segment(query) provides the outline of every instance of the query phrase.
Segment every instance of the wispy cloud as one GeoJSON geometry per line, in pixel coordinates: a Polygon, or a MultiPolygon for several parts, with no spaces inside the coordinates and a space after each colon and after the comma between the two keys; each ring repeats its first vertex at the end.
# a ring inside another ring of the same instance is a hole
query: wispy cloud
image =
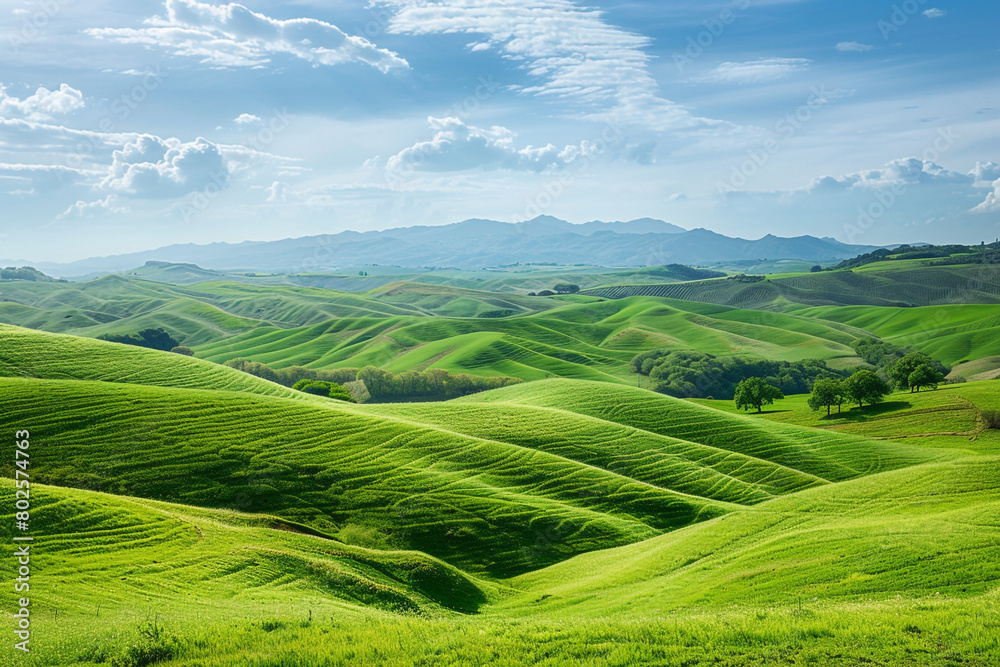
{"type": "Polygon", "coordinates": [[[147,19],[145,28],[89,28],[86,33],[97,38],[158,48],[183,56],[199,58],[203,64],[219,67],[258,67],[268,63],[274,54],[288,54],[317,65],[337,65],[353,62],[367,63],[383,72],[408,66],[406,61],[393,52],[376,46],[365,38],[348,35],[331,23],[309,18],[279,20],[251,10],[240,4],[211,5],[191,0],[166,0],[167,16],[147,19]]]}
{"type": "Polygon", "coordinates": [[[875,46],[855,41],[846,41],[838,43],[835,47],[837,51],[844,52],[867,52],[873,50],[875,46]]]}
{"type": "Polygon", "coordinates": [[[659,96],[657,83],[649,71],[650,56],[643,50],[651,43],[648,38],[608,24],[600,11],[581,8],[569,0],[465,0],[453,3],[441,3],[428,0],[382,0],[381,4],[397,9],[389,27],[392,32],[419,35],[442,33],[463,33],[478,36],[469,48],[476,51],[491,48],[518,63],[539,83],[521,87],[521,93],[572,106],[581,117],[600,119],[614,118],[618,123],[630,123],[661,130],[719,127],[731,130],[732,124],[697,117],[681,105],[659,96]]]}
{"type": "Polygon", "coordinates": [[[945,16],[947,12],[944,10],[937,8],[931,8],[924,11],[923,15],[928,18],[941,18],[945,16]]]}
{"type": "Polygon", "coordinates": [[[765,58],[752,61],[742,62],[725,62],[709,72],[696,78],[697,81],[716,83],[730,83],[743,84],[767,82],[785,78],[791,74],[806,69],[813,61],[799,58],[765,58]]]}

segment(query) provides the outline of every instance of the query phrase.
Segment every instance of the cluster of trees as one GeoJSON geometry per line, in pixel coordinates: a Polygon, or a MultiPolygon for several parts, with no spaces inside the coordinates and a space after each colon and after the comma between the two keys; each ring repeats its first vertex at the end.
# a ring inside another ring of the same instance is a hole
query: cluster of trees
{"type": "Polygon", "coordinates": [[[520,383],[521,379],[508,377],[482,377],[465,374],[452,374],[443,369],[431,369],[424,371],[408,371],[397,374],[372,366],[367,366],[357,373],[357,379],[363,382],[373,401],[445,400],[520,383]]]}
{"type": "Polygon", "coordinates": [[[738,384],[750,378],[758,378],[785,394],[808,393],[816,380],[824,378],[840,379],[846,377],[846,373],[830,369],[823,361],[809,360],[794,362],[774,361],[754,356],[731,356],[719,357],[701,352],[681,350],[677,351],[648,351],[635,356],[630,364],[630,371],[650,377],[654,391],[682,398],[712,398],[729,400],[735,397],[738,384]]]}
{"type": "Polygon", "coordinates": [[[296,383],[303,381],[316,381],[342,385],[356,380],[359,368],[345,368],[329,370],[319,370],[296,366],[278,369],[273,368],[264,363],[253,361],[242,357],[227,361],[224,365],[288,387],[295,388],[296,383]]]}
{"type": "Polygon", "coordinates": [[[858,355],[866,362],[874,366],[882,379],[898,389],[919,392],[921,388],[935,388],[944,381],[950,369],[927,355],[909,348],[900,347],[886,342],[873,339],[860,339],[852,345],[858,355]]]}
{"type": "Polygon", "coordinates": [[[347,402],[356,402],[349,390],[340,384],[326,381],[304,379],[295,383],[291,388],[307,393],[347,402]]]}
{"type": "Polygon", "coordinates": [[[519,383],[520,379],[508,377],[482,377],[465,374],[454,374],[442,369],[432,369],[425,371],[409,371],[397,374],[373,366],[327,370],[310,369],[299,366],[276,369],[264,363],[242,358],[237,358],[224,363],[229,367],[296,389],[343,400],[344,393],[356,402],[372,401],[377,402],[420,400],[444,400],[519,383]]]}
{"type": "Polygon", "coordinates": [[[554,285],[552,290],[545,289],[538,292],[529,292],[527,296],[552,296],[558,294],[574,294],[580,292],[580,286],[575,284],[567,283],[558,283],[554,285]]]}
{"type": "Polygon", "coordinates": [[[136,333],[126,334],[104,334],[97,337],[102,340],[166,351],[171,351],[179,347],[179,343],[163,328],[148,328],[136,333]]]}
{"type": "Polygon", "coordinates": [[[764,281],[767,277],[763,275],[749,275],[741,273],[741,274],[730,276],[726,280],[731,280],[742,283],[754,283],[764,281]]]}
{"type": "Polygon", "coordinates": [[[892,390],[888,383],[875,372],[868,370],[858,370],[845,380],[825,379],[817,381],[807,402],[810,408],[815,411],[825,408],[829,416],[832,406],[837,406],[839,413],[844,402],[857,403],[859,407],[881,403],[892,390]]]}

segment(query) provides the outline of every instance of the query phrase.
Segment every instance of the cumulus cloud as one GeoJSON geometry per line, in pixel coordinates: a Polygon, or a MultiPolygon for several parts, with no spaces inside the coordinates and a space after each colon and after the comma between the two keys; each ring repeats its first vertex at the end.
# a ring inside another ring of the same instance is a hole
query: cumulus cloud
{"type": "Polygon", "coordinates": [[[766,58],[745,62],[724,62],[713,70],[695,79],[699,81],[715,83],[734,83],[741,84],[766,82],[785,78],[791,74],[805,69],[811,64],[812,60],[797,58],[766,58]]]}
{"type": "Polygon", "coordinates": [[[261,122],[261,118],[255,115],[247,113],[243,113],[233,120],[237,125],[245,125],[259,123],[261,122]]]}
{"type": "Polygon", "coordinates": [[[733,124],[696,117],[685,108],[658,95],[656,82],[649,72],[650,57],[643,51],[650,43],[649,39],[606,23],[600,11],[578,7],[570,0],[468,0],[446,3],[429,0],[381,0],[381,4],[397,9],[389,25],[390,32],[407,34],[463,33],[477,36],[470,48],[476,51],[492,49],[522,66],[538,84],[520,87],[522,93],[570,105],[576,114],[588,118],[640,125],[659,130],[700,129],[733,130],[733,124]]]}
{"type": "Polygon", "coordinates": [[[972,212],[982,214],[1000,212],[1000,177],[992,183],[993,192],[989,193],[984,201],[972,209],[972,212]]]}
{"type": "Polygon", "coordinates": [[[548,169],[566,165],[582,157],[593,155],[603,149],[596,144],[585,141],[578,145],[558,148],[550,143],[542,147],[518,147],[515,142],[516,134],[505,127],[495,126],[487,129],[471,126],[456,118],[431,118],[427,119],[435,134],[431,140],[418,143],[399,152],[388,160],[387,167],[392,172],[411,171],[423,171],[438,172],[474,169],[540,172],[548,169]]]}
{"type": "Polygon", "coordinates": [[[31,95],[23,99],[16,98],[8,94],[4,85],[0,83],[0,115],[9,118],[21,118],[33,121],[49,121],[60,115],[65,115],[81,109],[85,106],[82,92],[64,83],[56,90],[50,90],[44,87],[40,87],[31,95]]]}
{"type": "Polygon", "coordinates": [[[309,18],[279,20],[251,10],[240,4],[213,5],[190,0],[166,0],[167,17],[152,17],[143,28],[93,28],[86,31],[91,36],[123,43],[162,48],[177,55],[199,58],[203,64],[220,67],[258,67],[270,62],[270,57],[276,54],[291,55],[316,65],[331,66],[354,62],[365,63],[385,72],[409,66],[406,61],[393,52],[378,47],[363,37],[348,35],[331,23],[309,18]]]}
{"type": "Polygon", "coordinates": [[[969,174],[974,180],[976,184],[985,187],[992,187],[993,182],[1000,179],[1000,165],[995,162],[989,161],[987,162],[978,162],[969,174]]]}
{"type": "Polygon", "coordinates": [[[891,161],[882,168],[862,171],[836,177],[828,176],[816,179],[808,186],[807,190],[875,190],[904,185],[923,184],[927,185],[949,183],[969,185],[972,181],[968,175],[946,169],[933,162],[914,157],[909,157],[891,161]]]}
{"type": "Polygon", "coordinates": [[[928,18],[940,18],[946,16],[946,11],[942,10],[938,8],[931,8],[924,11],[923,15],[928,18]]]}
{"type": "Polygon", "coordinates": [[[158,199],[179,197],[202,189],[212,184],[220,188],[228,186],[230,178],[230,170],[217,145],[202,138],[186,143],[173,139],[163,139],[150,135],[142,135],[113,153],[113,163],[111,173],[102,182],[100,186],[106,190],[139,198],[158,199]]]}
{"type": "Polygon", "coordinates": [[[873,50],[875,46],[855,41],[844,41],[846,42],[841,42],[836,45],[836,50],[842,52],[867,52],[873,50]]]}

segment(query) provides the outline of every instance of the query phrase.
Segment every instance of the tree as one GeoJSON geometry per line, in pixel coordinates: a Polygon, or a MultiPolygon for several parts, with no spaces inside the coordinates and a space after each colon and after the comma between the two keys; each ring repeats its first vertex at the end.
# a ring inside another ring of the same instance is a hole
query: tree
{"type": "Polygon", "coordinates": [[[737,386],[735,392],[735,400],[737,408],[747,410],[754,408],[758,413],[762,412],[762,406],[773,404],[774,400],[783,399],[784,396],[780,389],[769,384],[760,378],[756,377],[750,377],[740,382],[737,386]]]}
{"type": "Polygon", "coordinates": [[[908,385],[919,393],[921,387],[928,387],[932,389],[937,389],[939,383],[944,380],[944,374],[929,364],[921,364],[907,378],[908,385]]]}
{"type": "Polygon", "coordinates": [[[909,382],[909,377],[920,365],[929,365],[932,360],[928,355],[918,352],[911,352],[896,361],[886,369],[886,373],[893,384],[899,389],[914,389],[909,382]]]}
{"type": "Polygon", "coordinates": [[[891,394],[891,389],[885,381],[877,374],[868,370],[858,370],[844,382],[844,393],[847,400],[858,403],[859,408],[865,404],[874,405],[882,402],[885,396],[891,394]]]}
{"type": "Polygon", "coordinates": [[[553,288],[556,293],[561,294],[569,294],[576,293],[580,291],[579,285],[567,283],[557,283],[553,288]]]}
{"type": "Polygon", "coordinates": [[[813,265],[815,266],[811,267],[811,272],[821,272],[823,269],[821,265],[813,265]]]}
{"type": "Polygon", "coordinates": [[[175,346],[170,351],[174,353],[180,354],[186,356],[194,356],[194,352],[191,348],[184,346],[175,346]]]}
{"type": "Polygon", "coordinates": [[[825,407],[828,417],[831,413],[831,408],[834,404],[838,406],[838,413],[844,400],[844,387],[841,381],[833,379],[820,379],[814,383],[812,392],[807,402],[810,408],[815,411],[825,407]]]}

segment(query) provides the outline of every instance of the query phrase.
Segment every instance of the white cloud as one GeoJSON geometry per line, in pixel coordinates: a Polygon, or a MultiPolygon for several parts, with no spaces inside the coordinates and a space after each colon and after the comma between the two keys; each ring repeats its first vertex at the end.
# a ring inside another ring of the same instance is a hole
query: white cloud
{"type": "Polygon", "coordinates": [[[230,170],[217,145],[200,137],[193,142],[184,143],[176,139],[164,139],[150,135],[142,135],[134,141],[127,144],[120,150],[114,151],[111,174],[100,184],[106,190],[136,197],[153,199],[177,197],[200,190],[214,183],[219,189],[229,185],[230,170]]]}
{"type": "Polygon", "coordinates": [[[972,212],[981,214],[988,213],[1000,212],[1000,178],[992,183],[993,192],[989,193],[984,201],[972,209],[972,212]]]}
{"type": "Polygon", "coordinates": [[[477,51],[490,47],[521,66],[539,83],[519,88],[521,92],[570,106],[574,115],[597,120],[639,125],[659,130],[702,129],[733,130],[733,124],[697,117],[677,103],[659,97],[657,84],[648,69],[650,58],[643,50],[651,43],[649,39],[606,23],[600,11],[578,7],[570,0],[467,0],[445,3],[428,0],[379,0],[397,10],[389,25],[391,32],[409,34],[461,33],[478,36],[471,48],[477,51]]]}
{"type": "Polygon", "coordinates": [[[947,12],[938,8],[931,8],[924,11],[923,15],[928,18],[941,18],[945,16],[947,12]]]}
{"type": "Polygon", "coordinates": [[[4,85],[0,83],[0,116],[11,118],[22,118],[33,121],[48,121],[53,120],[55,116],[68,114],[83,108],[85,104],[81,92],[64,83],[56,90],[49,90],[44,87],[39,87],[36,92],[28,97],[21,99],[8,95],[4,85]]]}
{"type": "Polygon", "coordinates": [[[875,46],[855,41],[844,41],[846,42],[841,42],[836,45],[836,50],[842,52],[867,52],[873,50],[875,46]]]}
{"type": "Polygon", "coordinates": [[[987,162],[978,162],[969,174],[974,180],[977,185],[984,187],[992,187],[993,182],[1000,179],[1000,165],[995,162],[989,161],[987,162]]]}
{"type": "Polygon", "coordinates": [[[915,157],[910,157],[891,161],[881,168],[858,172],[836,177],[827,176],[815,180],[806,188],[811,191],[844,189],[865,190],[876,190],[894,186],[918,184],[938,184],[947,183],[972,184],[970,176],[946,169],[932,162],[915,157]]]}
{"type": "Polygon", "coordinates": [[[79,200],[67,209],[55,219],[62,220],[77,218],[84,218],[97,217],[109,213],[115,214],[126,213],[131,210],[126,207],[116,206],[117,198],[110,194],[102,199],[90,202],[79,200]]]}
{"type": "Polygon", "coordinates": [[[247,113],[243,113],[233,120],[237,125],[244,125],[257,123],[261,123],[261,118],[255,115],[247,113]]]}
{"type": "Polygon", "coordinates": [[[550,143],[543,147],[517,147],[515,143],[516,133],[504,127],[497,126],[487,129],[470,126],[455,118],[432,118],[427,119],[435,134],[431,140],[418,143],[399,152],[388,160],[387,167],[392,172],[418,171],[439,172],[473,169],[539,172],[568,164],[582,157],[594,155],[600,150],[596,144],[585,141],[578,145],[558,148],[550,143]]]}
{"type": "Polygon", "coordinates": [[[735,83],[739,84],[767,82],[784,78],[793,73],[804,70],[811,64],[812,60],[797,58],[766,58],[745,62],[724,62],[713,70],[695,79],[699,81],[715,83],[735,83]]]}
{"type": "Polygon", "coordinates": [[[330,66],[353,62],[367,63],[383,72],[408,66],[406,61],[393,52],[378,47],[362,37],[348,35],[332,24],[311,18],[280,20],[255,12],[240,4],[213,5],[190,0],[166,0],[167,18],[154,17],[146,21],[147,28],[94,28],[86,31],[90,36],[124,43],[163,48],[178,55],[199,58],[203,64],[222,67],[255,67],[267,64],[273,54],[288,54],[317,65],[330,66]]]}

